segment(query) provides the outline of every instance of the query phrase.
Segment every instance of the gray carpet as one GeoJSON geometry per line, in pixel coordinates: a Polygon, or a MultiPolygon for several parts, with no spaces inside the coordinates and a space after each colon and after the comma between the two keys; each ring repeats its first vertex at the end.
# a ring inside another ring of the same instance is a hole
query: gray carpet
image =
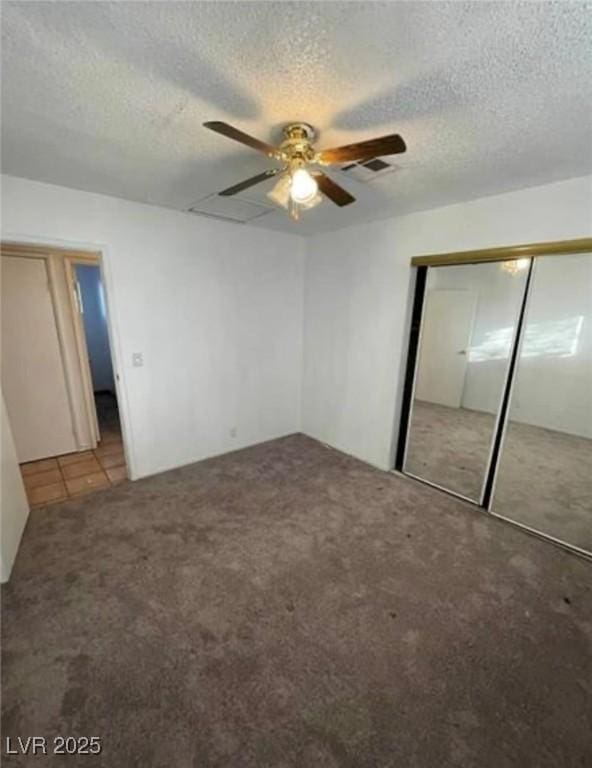
{"type": "Polygon", "coordinates": [[[486,471],[496,417],[487,413],[461,408],[454,408],[415,399],[411,415],[405,470],[473,500],[479,501],[486,471]]]}
{"type": "Polygon", "coordinates": [[[581,437],[510,421],[505,437],[504,450],[500,464],[493,506],[493,511],[592,552],[592,440],[581,437]]]}
{"type": "Polygon", "coordinates": [[[305,768],[321,766],[351,768],[476,768],[588,766],[592,763],[592,564],[484,515],[462,502],[406,478],[381,472],[301,436],[293,436],[33,512],[3,602],[3,735],[99,735],[104,749],[100,757],[6,759],[5,765],[85,765],[109,768],[305,768]]]}
{"type": "MultiPolygon", "coordinates": [[[[592,552],[592,440],[568,434],[511,421],[506,432],[492,508],[497,513],[586,550],[592,552]]],[[[467,409],[457,409],[416,400],[413,408],[406,469],[416,475],[478,500],[487,463],[495,420],[492,415],[467,409]]]]}

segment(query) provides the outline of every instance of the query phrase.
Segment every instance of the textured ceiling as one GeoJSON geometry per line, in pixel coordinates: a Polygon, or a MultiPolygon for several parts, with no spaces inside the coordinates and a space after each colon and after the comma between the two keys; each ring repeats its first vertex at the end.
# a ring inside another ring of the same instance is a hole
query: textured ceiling
{"type": "MultiPolygon", "coordinates": [[[[310,121],[319,131],[319,146],[339,145],[395,131],[405,138],[409,152],[396,158],[397,172],[366,185],[335,171],[333,176],[359,198],[356,204],[340,210],[326,200],[294,226],[281,210],[261,217],[255,225],[311,233],[592,172],[592,134],[591,11],[586,3],[423,2],[148,2],[3,2],[2,162],[6,173],[185,210],[200,199],[269,166],[265,157],[200,127],[204,120],[225,120],[265,140],[278,140],[281,124],[295,120],[310,121]]],[[[264,194],[265,187],[248,193],[249,200],[264,194]]]]}

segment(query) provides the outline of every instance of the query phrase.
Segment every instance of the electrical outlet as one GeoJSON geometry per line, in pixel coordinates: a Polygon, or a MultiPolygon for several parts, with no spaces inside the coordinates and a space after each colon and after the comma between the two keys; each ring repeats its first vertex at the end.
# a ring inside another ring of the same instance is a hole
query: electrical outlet
{"type": "Polygon", "coordinates": [[[229,432],[230,436],[234,438],[235,437],[237,436],[237,429],[236,427],[232,427],[229,432]]]}
{"type": "Polygon", "coordinates": [[[132,363],[133,367],[142,367],[144,363],[143,362],[143,353],[139,352],[136,352],[132,354],[132,363]]]}

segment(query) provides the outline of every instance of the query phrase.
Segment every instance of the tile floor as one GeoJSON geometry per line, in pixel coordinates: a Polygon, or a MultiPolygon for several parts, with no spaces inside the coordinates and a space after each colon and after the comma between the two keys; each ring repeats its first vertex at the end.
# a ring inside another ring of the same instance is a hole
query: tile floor
{"type": "Polygon", "coordinates": [[[128,479],[116,401],[112,395],[101,394],[96,396],[97,410],[101,434],[101,440],[96,449],[21,464],[21,470],[29,502],[32,507],[44,505],[85,494],[123,482],[128,479]]]}

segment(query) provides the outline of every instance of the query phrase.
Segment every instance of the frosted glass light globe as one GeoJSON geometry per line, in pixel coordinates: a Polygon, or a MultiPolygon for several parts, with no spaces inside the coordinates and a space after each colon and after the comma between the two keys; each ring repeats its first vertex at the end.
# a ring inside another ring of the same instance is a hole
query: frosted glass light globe
{"type": "Polygon", "coordinates": [[[290,190],[290,194],[293,201],[297,203],[306,203],[311,201],[317,193],[318,187],[316,180],[304,169],[300,168],[293,173],[290,190]]]}

